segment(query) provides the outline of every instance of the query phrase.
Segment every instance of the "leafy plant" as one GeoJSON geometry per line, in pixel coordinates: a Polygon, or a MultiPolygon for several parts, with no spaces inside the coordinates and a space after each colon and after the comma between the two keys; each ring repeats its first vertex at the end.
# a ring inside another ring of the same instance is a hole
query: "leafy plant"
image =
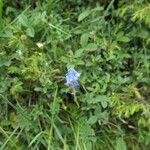
{"type": "Polygon", "coordinates": [[[74,150],[101,150],[105,149],[112,150],[125,150],[129,149],[138,150],[148,150],[150,145],[150,115],[149,95],[150,73],[149,69],[150,55],[149,47],[150,43],[149,30],[149,2],[146,0],[133,0],[129,1],[121,0],[102,1],[60,0],[55,1],[51,0],[44,1],[40,0],[32,1],[25,0],[21,1],[15,0],[13,1],[7,0],[3,2],[3,11],[2,8],[2,1],[0,1],[0,18],[2,21],[0,36],[0,112],[0,149],[23,149],[74,150]],[[81,74],[78,80],[80,86],[74,89],[74,94],[72,88],[66,85],[66,75],[68,68],[74,68],[81,74]]]}

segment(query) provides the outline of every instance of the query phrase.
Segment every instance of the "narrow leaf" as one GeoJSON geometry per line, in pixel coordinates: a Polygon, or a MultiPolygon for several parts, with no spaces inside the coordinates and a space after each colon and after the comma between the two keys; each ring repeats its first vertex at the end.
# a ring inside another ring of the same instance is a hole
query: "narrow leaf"
{"type": "Polygon", "coordinates": [[[92,11],[88,9],[84,11],[79,15],[78,20],[79,22],[86,18],[88,15],[89,17],[89,15],[91,12],[92,11]]]}
{"type": "Polygon", "coordinates": [[[30,143],[28,147],[30,147],[41,135],[45,132],[41,132],[37,134],[30,143]]]}
{"type": "Polygon", "coordinates": [[[89,36],[88,33],[85,33],[81,35],[80,42],[81,46],[84,47],[88,44],[88,40],[89,36]]]}

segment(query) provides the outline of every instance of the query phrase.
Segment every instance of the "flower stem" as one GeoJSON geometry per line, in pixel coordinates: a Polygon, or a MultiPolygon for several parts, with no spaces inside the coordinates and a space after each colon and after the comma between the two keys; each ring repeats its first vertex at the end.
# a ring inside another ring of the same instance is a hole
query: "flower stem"
{"type": "Polygon", "coordinates": [[[74,100],[78,108],[80,107],[78,101],[77,102],[76,91],[74,87],[73,86],[72,90],[74,98],[74,100]]]}

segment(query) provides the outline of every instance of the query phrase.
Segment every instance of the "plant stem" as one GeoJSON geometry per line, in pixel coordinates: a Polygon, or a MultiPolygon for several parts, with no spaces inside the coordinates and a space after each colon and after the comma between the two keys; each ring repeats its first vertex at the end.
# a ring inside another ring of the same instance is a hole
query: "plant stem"
{"type": "Polygon", "coordinates": [[[75,104],[76,102],[78,109],[80,107],[78,101],[77,100],[75,87],[72,88],[74,98],[75,104]]]}

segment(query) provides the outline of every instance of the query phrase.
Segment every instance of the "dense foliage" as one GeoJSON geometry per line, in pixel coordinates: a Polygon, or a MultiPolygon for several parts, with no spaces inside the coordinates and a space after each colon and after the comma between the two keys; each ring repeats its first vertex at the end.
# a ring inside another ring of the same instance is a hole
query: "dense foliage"
{"type": "Polygon", "coordinates": [[[50,150],[148,150],[150,146],[150,75],[150,4],[147,0],[88,0],[84,1],[80,0],[20,0],[6,0],[4,1],[0,0],[0,86],[0,149],[17,150],[35,149],[40,150],[46,149],[50,150]],[[80,88],[71,88],[66,85],[66,74],[69,67],[75,68],[80,74],[79,80],[80,88]],[[75,103],[78,102],[79,106],[75,103]]]}

